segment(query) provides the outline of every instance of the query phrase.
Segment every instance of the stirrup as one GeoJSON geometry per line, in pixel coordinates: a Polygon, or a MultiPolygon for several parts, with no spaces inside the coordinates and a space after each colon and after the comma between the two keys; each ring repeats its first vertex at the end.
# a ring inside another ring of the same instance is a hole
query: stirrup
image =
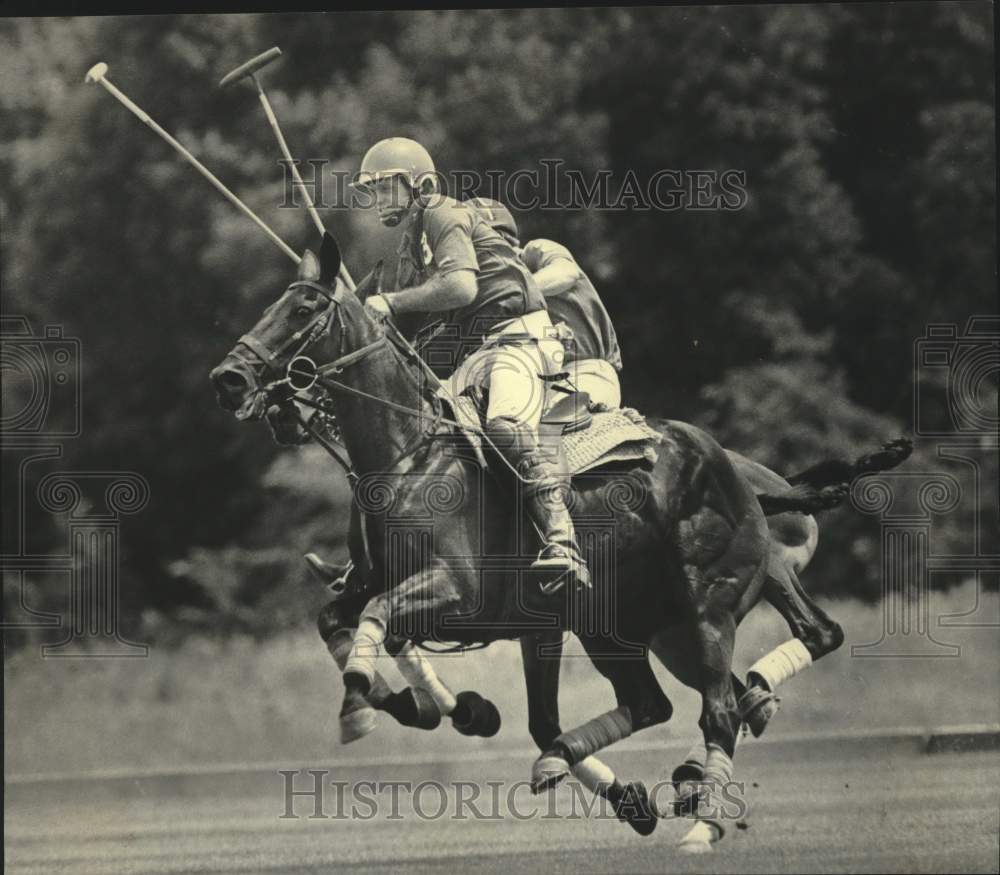
{"type": "Polygon", "coordinates": [[[561,544],[546,544],[531,565],[532,570],[556,572],[557,576],[545,583],[540,584],[540,589],[543,594],[551,594],[557,592],[572,578],[577,585],[588,588],[592,587],[589,570],[581,557],[576,556],[575,551],[561,544]]]}
{"type": "Polygon", "coordinates": [[[347,579],[354,566],[352,561],[348,560],[341,573],[331,579],[331,575],[341,571],[339,567],[332,566],[321,559],[314,553],[307,553],[304,558],[310,570],[319,580],[323,582],[334,596],[341,596],[347,589],[347,579]]]}

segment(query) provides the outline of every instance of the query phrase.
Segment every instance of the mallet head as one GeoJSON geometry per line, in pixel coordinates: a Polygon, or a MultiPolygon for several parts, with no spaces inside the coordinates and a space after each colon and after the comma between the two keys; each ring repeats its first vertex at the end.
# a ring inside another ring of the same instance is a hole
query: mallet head
{"type": "Polygon", "coordinates": [[[225,87],[246,77],[251,76],[257,71],[281,55],[281,49],[275,46],[244,63],[226,75],[220,82],[220,87],[225,87]]]}
{"type": "Polygon", "coordinates": [[[92,67],[86,74],[85,78],[85,82],[90,83],[96,83],[104,78],[108,69],[108,65],[103,62],[99,62],[92,67]]]}

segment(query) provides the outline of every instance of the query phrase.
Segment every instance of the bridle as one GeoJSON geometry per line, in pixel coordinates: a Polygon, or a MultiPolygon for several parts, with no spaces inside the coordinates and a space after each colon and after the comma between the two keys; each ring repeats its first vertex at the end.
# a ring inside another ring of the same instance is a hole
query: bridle
{"type": "Polygon", "coordinates": [[[288,286],[285,293],[297,288],[309,288],[316,292],[326,300],[326,308],[317,312],[307,325],[287,338],[276,350],[271,350],[251,332],[240,337],[236,347],[241,344],[247,347],[270,368],[276,371],[281,369],[280,360],[290,348],[299,345],[291,357],[292,362],[317,341],[328,328],[332,318],[340,319],[340,305],[343,299],[343,288],[338,285],[332,292],[320,283],[309,280],[297,280],[288,286]]]}
{"type": "MultiPolygon", "coordinates": [[[[345,290],[339,284],[332,290],[312,280],[296,280],[286,288],[286,293],[297,288],[310,288],[327,301],[326,306],[315,314],[308,324],[290,336],[274,350],[250,332],[239,338],[236,349],[242,344],[254,353],[272,371],[282,371],[281,360],[288,357],[284,376],[261,387],[261,391],[271,400],[283,386],[293,390],[279,400],[294,401],[318,411],[326,422],[326,430],[337,432],[336,422],[329,398],[317,401],[305,394],[316,385],[327,391],[337,391],[366,399],[394,410],[416,416],[424,416],[424,411],[383,399],[339,381],[335,377],[385,346],[395,350],[395,344],[389,342],[388,331],[384,330],[376,340],[350,353],[342,353],[346,337],[341,311],[345,290]],[[340,326],[341,353],[331,362],[319,367],[306,353],[324,334],[331,331],[334,323],[340,326]]],[[[325,435],[302,416],[296,407],[296,414],[301,424],[333,457],[341,466],[352,485],[357,481],[358,475],[325,435]]],[[[387,323],[382,328],[390,328],[404,349],[398,350],[407,357],[423,362],[394,325],[387,323]]],[[[406,448],[394,463],[393,468],[416,451],[440,420],[436,417],[432,426],[414,446],[406,448]]],[[[234,350],[233,355],[253,370],[251,363],[234,350]]],[[[434,399],[435,412],[441,414],[440,402],[434,399]]]]}

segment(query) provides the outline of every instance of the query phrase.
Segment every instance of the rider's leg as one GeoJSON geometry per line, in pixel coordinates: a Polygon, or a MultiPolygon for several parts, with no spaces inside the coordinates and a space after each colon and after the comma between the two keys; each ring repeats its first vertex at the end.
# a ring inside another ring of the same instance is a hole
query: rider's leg
{"type": "Polygon", "coordinates": [[[610,363],[603,359],[583,359],[567,364],[564,369],[570,374],[570,380],[577,390],[588,393],[592,405],[599,405],[607,409],[621,408],[621,391],[618,373],[610,363]]]}
{"type": "Polygon", "coordinates": [[[589,585],[589,573],[575,541],[573,525],[565,504],[564,491],[567,485],[565,476],[560,477],[561,446],[541,447],[537,434],[544,396],[544,386],[538,375],[546,372],[536,344],[507,345],[497,350],[489,373],[486,429],[499,451],[525,481],[523,493],[529,515],[541,535],[544,545],[532,567],[559,575],[571,573],[580,584],[589,585]]]}

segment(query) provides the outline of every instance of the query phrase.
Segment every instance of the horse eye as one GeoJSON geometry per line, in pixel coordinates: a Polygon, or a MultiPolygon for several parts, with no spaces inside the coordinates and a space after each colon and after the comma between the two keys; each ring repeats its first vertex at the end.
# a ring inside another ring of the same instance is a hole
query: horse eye
{"type": "Polygon", "coordinates": [[[302,317],[306,317],[312,315],[312,308],[304,306],[301,306],[296,309],[296,315],[302,317]]]}

